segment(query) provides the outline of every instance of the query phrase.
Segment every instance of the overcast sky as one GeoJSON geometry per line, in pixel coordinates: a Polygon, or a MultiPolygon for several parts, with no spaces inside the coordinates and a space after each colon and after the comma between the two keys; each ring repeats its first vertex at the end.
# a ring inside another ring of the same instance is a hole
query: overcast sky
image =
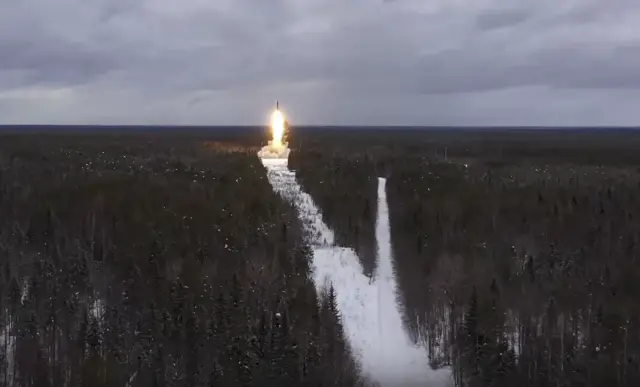
{"type": "Polygon", "coordinates": [[[627,0],[0,0],[0,123],[101,124],[264,124],[277,98],[293,124],[422,125],[640,125],[640,0],[627,0]]]}

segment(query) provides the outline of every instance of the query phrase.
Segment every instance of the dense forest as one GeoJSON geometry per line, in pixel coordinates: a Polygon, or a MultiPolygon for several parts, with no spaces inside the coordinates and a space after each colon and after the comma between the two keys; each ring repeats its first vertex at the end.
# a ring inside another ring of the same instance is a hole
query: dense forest
{"type": "MultiPolygon", "coordinates": [[[[459,376],[470,385],[477,385],[479,377],[485,384],[562,385],[635,385],[640,379],[640,342],[637,336],[640,310],[634,300],[639,296],[640,266],[636,259],[639,253],[640,178],[635,171],[607,167],[559,165],[540,167],[530,165],[495,168],[427,163],[394,175],[391,195],[397,204],[392,212],[392,229],[398,267],[407,266],[412,270],[399,270],[407,308],[423,318],[415,320],[414,330],[425,329],[423,337],[433,337],[429,329],[441,331],[440,337],[457,349],[442,361],[459,365],[459,376]],[[419,321],[429,322],[427,328],[419,326],[419,321]],[[425,280],[430,291],[423,291],[425,280]]],[[[432,339],[430,346],[441,344],[432,339]]]]}
{"type": "Polygon", "coordinates": [[[308,275],[310,249],[302,239],[300,226],[292,206],[273,193],[253,148],[193,135],[31,135],[4,135],[0,140],[0,367],[0,385],[11,386],[318,386],[357,386],[363,383],[344,337],[332,288],[318,295],[308,275]]]}
{"type": "Polygon", "coordinates": [[[375,248],[375,223],[377,207],[377,178],[371,175],[359,173],[363,165],[368,164],[367,153],[348,154],[347,157],[333,157],[333,153],[312,149],[302,152],[293,152],[290,156],[289,166],[298,172],[297,177],[299,183],[305,192],[311,192],[315,203],[322,209],[323,220],[334,231],[337,244],[353,248],[360,259],[365,274],[371,276],[375,268],[376,253],[375,248]]]}
{"type": "MultiPolygon", "coordinates": [[[[330,147],[340,134],[325,134],[308,140],[298,157],[307,160],[320,159],[328,167],[350,162],[359,151],[364,154],[348,176],[333,172],[331,188],[309,185],[310,194],[323,206],[322,196],[336,195],[336,187],[347,187],[355,203],[350,207],[365,206],[369,188],[362,184],[359,193],[355,182],[384,174],[389,177],[387,188],[389,200],[394,257],[406,323],[415,341],[424,343],[430,353],[433,367],[452,366],[457,386],[634,386],[640,384],[640,309],[636,301],[640,295],[640,157],[637,153],[640,136],[623,133],[498,131],[487,134],[472,130],[449,133],[442,131],[393,133],[381,131],[359,141],[354,138],[342,142],[342,147],[330,147]]],[[[313,167],[300,170],[313,180],[313,167]]]]}
{"type": "MultiPolygon", "coordinates": [[[[236,138],[228,132],[208,134],[195,132],[176,134],[3,135],[0,146],[0,386],[365,386],[345,338],[332,287],[318,293],[310,278],[311,249],[304,240],[294,207],[275,194],[255,153],[262,137],[236,138]]],[[[325,221],[336,233],[337,244],[356,249],[366,275],[376,272],[375,232],[377,177],[386,176],[398,299],[411,337],[429,352],[432,367],[450,366],[458,387],[561,386],[635,386],[640,384],[640,279],[640,136],[622,132],[468,131],[339,131],[297,132],[292,129],[290,165],[302,186],[320,207],[325,221]]]]}

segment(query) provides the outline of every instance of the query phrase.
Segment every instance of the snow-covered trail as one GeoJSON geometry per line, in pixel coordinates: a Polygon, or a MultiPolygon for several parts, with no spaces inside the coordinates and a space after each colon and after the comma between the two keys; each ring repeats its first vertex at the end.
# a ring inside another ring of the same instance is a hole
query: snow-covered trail
{"type": "Polygon", "coordinates": [[[313,279],[318,291],[329,282],[333,285],[347,338],[365,376],[384,386],[424,386],[437,387],[453,385],[450,369],[432,370],[429,365],[426,350],[411,343],[404,327],[396,295],[396,284],[391,257],[388,205],[386,198],[386,180],[381,178],[378,185],[378,213],[376,225],[377,251],[377,271],[372,281],[364,275],[360,262],[353,249],[335,246],[333,233],[323,221],[320,213],[309,194],[303,192],[295,177],[295,173],[289,170],[285,163],[265,162],[269,180],[275,191],[294,204],[304,227],[304,232],[313,249],[313,279]]]}

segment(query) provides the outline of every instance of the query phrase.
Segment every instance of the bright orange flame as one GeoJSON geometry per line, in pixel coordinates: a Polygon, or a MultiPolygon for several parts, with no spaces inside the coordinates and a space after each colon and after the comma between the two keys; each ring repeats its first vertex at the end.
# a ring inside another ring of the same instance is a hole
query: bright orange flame
{"type": "Polygon", "coordinates": [[[278,148],[282,147],[283,145],[282,141],[285,129],[285,120],[284,116],[280,110],[275,110],[271,116],[271,126],[273,139],[272,142],[272,146],[278,148]]]}

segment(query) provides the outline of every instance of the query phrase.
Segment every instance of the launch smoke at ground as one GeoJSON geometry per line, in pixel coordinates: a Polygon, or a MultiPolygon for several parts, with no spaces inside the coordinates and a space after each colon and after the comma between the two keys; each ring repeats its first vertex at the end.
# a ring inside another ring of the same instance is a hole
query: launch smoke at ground
{"type": "Polygon", "coordinates": [[[428,364],[426,350],[412,344],[405,331],[396,297],[396,285],[391,254],[388,209],[386,197],[386,179],[379,179],[378,198],[378,212],[376,231],[378,257],[377,272],[372,280],[365,276],[356,253],[351,249],[334,245],[334,234],[322,220],[321,214],[309,194],[303,192],[295,177],[295,173],[288,169],[285,161],[278,163],[268,160],[262,160],[268,169],[269,180],[275,191],[294,203],[304,226],[305,234],[313,249],[313,279],[319,292],[328,282],[333,285],[347,338],[366,377],[383,386],[421,386],[428,385],[434,387],[448,386],[452,384],[450,369],[432,370],[428,364]]]}

